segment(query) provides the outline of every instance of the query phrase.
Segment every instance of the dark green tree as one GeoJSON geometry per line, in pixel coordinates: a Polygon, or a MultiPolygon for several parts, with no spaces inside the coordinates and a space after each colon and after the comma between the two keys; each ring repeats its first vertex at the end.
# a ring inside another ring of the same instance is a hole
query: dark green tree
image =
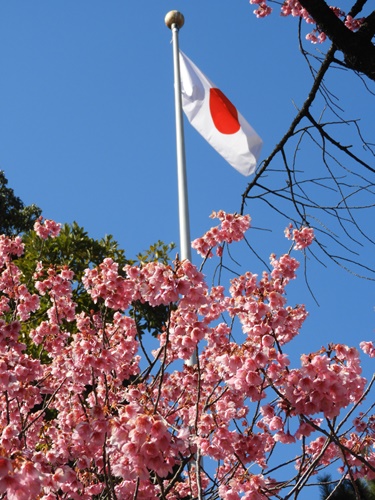
{"type": "Polygon", "coordinates": [[[15,195],[13,189],[7,187],[8,181],[5,175],[4,171],[0,170],[0,234],[4,234],[10,236],[25,232],[32,228],[37,218],[41,215],[42,211],[39,207],[34,204],[27,206],[25,206],[21,199],[15,195]]]}
{"type": "Polygon", "coordinates": [[[329,474],[318,477],[320,484],[320,492],[322,500],[330,499],[331,500],[375,500],[375,496],[371,487],[373,483],[358,479],[353,482],[348,479],[346,479],[338,485],[338,481],[332,481],[331,476],[329,474]]]}

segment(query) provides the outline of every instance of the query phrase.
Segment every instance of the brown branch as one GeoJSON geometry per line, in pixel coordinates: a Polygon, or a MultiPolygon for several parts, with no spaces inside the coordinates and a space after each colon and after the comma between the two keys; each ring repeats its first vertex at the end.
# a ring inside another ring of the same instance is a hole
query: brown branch
{"type": "Polygon", "coordinates": [[[353,17],[357,16],[362,10],[365,5],[366,5],[367,1],[368,0],[357,0],[356,2],[351,9],[348,14],[349,15],[353,17]]]}
{"type": "Polygon", "coordinates": [[[317,122],[308,111],[307,116],[308,118],[316,129],[319,131],[322,136],[328,140],[337,148],[342,151],[361,165],[373,173],[375,173],[375,169],[355,155],[349,150],[350,146],[344,146],[340,143],[332,138],[324,129],[322,125],[317,122]]]}
{"type": "Polygon", "coordinates": [[[256,185],[258,180],[265,171],[274,158],[284,147],[287,142],[294,134],[296,128],[303,118],[307,116],[311,105],[315,98],[320,88],[320,86],[327,71],[334,58],[334,56],[336,49],[332,44],[317,74],[310,92],[302,107],[290,125],[289,129],[279,143],[274,149],[271,154],[263,163],[259,171],[255,174],[254,179],[250,182],[242,196],[241,214],[243,214],[246,199],[251,189],[256,185]]]}
{"type": "Polygon", "coordinates": [[[360,34],[371,41],[375,34],[375,11],[373,11],[365,20],[364,22],[358,31],[359,35],[360,34]]]}

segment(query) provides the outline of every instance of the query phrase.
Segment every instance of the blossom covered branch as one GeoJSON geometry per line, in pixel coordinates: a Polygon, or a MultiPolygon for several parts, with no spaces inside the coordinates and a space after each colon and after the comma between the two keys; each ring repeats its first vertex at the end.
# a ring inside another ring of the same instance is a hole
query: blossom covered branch
{"type": "MultiPolygon", "coordinates": [[[[32,283],[25,283],[16,262],[23,257],[22,239],[1,236],[0,244],[0,495],[10,500],[103,498],[146,499],[222,498],[227,500],[272,498],[295,489],[318,469],[338,460],[342,475],[349,473],[355,477],[374,477],[375,455],[373,450],[375,418],[366,412],[359,413],[337,434],[333,423],[336,417],[362,403],[366,382],[361,373],[359,353],[354,347],[338,344],[328,346],[315,353],[301,355],[301,367],[293,367],[287,354],[288,343],[299,333],[307,315],[304,305],[287,305],[286,288],[295,277],[299,264],[290,254],[271,256],[272,271],[259,276],[248,272],[231,280],[227,292],[223,286],[208,286],[202,273],[189,261],[176,262],[174,266],[153,262],[140,266],[125,266],[125,276],[112,259],[107,258],[97,267],[86,271],[83,283],[91,299],[92,309],[78,313],[73,299],[74,275],[65,265],[44,266],[43,262],[36,262],[32,283]],[[163,304],[169,307],[169,316],[160,327],[157,343],[145,358],[141,347],[149,345],[146,338],[141,339],[130,309],[135,300],[156,307],[163,304]],[[302,450],[294,471],[279,459],[277,475],[269,474],[276,446],[296,454],[296,442],[302,450]],[[193,352],[198,352],[198,363],[193,366],[180,362],[191,358],[193,352]]],[[[250,217],[219,212],[214,214],[221,223],[193,244],[205,258],[214,247],[241,240],[250,224],[250,217]]],[[[314,242],[311,228],[289,229],[285,233],[303,251],[314,242]]],[[[35,229],[41,238],[56,237],[59,227],[51,221],[38,221],[35,229]]],[[[373,346],[364,342],[362,349],[373,356],[373,346]]]]}
{"type": "MultiPolygon", "coordinates": [[[[372,40],[375,33],[375,10],[366,17],[356,17],[361,11],[367,0],[360,2],[355,2],[350,10],[346,12],[336,5],[331,6],[323,0],[285,0],[281,5],[280,12],[282,16],[290,16],[302,18],[307,24],[316,26],[305,38],[315,44],[325,42],[328,37],[335,47],[343,53],[345,64],[350,68],[363,73],[371,79],[375,81],[375,47],[372,40]]],[[[271,14],[273,10],[269,4],[274,0],[250,0],[250,4],[254,4],[258,7],[253,12],[259,18],[264,18],[271,14]]]]}

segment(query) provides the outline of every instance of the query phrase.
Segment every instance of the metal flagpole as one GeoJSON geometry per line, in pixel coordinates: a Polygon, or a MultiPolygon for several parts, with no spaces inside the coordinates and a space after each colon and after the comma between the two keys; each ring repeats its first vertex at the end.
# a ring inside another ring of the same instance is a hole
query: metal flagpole
{"type": "MultiPolygon", "coordinates": [[[[180,65],[179,60],[179,44],[178,35],[179,29],[184,25],[184,16],[179,12],[174,10],[169,12],[165,17],[165,23],[172,32],[174,71],[175,110],[176,130],[177,167],[178,183],[179,226],[180,232],[180,260],[191,260],[191,248],[190,229],[188,199],[186,164],[182,107],[181,90],[180,65]]],[[[185,364],[192,366],[197,363],[197,357],[195,352],[185,364]]]]}
{"type": "Polygon", "coordinates": [[[165,18],[165,23],[172,31],[174,69],[175,112],[176,128],[177,167],[178,181],[179,226],[180,230],[180,260],[187,259],[191,261],[191,247],[187,184],[186,165],[186,160],[184,138],[183,117],[182,112],[181,89],[179,54],[179,44],[178,35],[179,29],[184,25],[184,16],[179,12],[174,10],[169,12],[165,18]]]}

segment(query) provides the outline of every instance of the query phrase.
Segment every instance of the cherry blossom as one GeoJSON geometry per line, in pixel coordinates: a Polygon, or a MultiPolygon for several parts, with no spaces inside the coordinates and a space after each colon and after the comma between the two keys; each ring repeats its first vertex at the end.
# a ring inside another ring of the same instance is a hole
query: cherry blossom
{"type": "Polygon", "coordinates": [[[49,237],[53,237],[51,238],[57,237],[59,233],[61,228],[61,224],[55,222],[55,221],[47,219],[45,220],[41,217],[34,223],[34,229],[38,236],[43,239],[47,239],[49,237]]]}
{"type": "Polygon", "coordinates": [[[363,351],[363,352],[371,357],[375,357],[375,347],[372,341],[364,341],[360,343],[360,347],[363,351]]]}
{"type": "MultiPolygon", "coordinates": [[[[299,334],[308,315],[304,305],[288,305],[287,286],[298,277],[299,262],[288,253],[270,256],[271,269],[259,275],[247,271],[224,284],[209,285],[203,273],[187,260],[169,265],[155,262],[121,268],[109,257],[96,268],[87,269],[82,280],[89,306],[78,310],[73,293],[78,283],[72,271],[64,265],[48,265],[36,260],[31,281],[26,282],[18,265],[24,249],[21,238],[2,237],[0,243],[0,495],[7,499],[83,499],[98,498],[145,499],[222,498],[227,500],[278,498],[294,488],[298,492],[315,472],[334,463],[342,475],[374,477],[375,415],[360,409],[370,388],[362,375],[358,349],[341,344],[329,344],[314,353],[301,355],[300,364],[293,363],[288,355],[289,343],[299,334]],[[168,307],[168,314],[153,342],[141,335],[134,310],[137,303],[168,307]],[[291,473],[284,455],[291,452],[297,471],[291,473]],[[188,362],[195,353],[196,363],[188,362]],[[336,427],[339,415],[343,423],[336,427]]],[[[192,244],[204,259],[225,245],[240,243],[250,226],[250,217],[220,211],[211,215],[221,222],[192,244]]],[[[288,227],[285,234],[300,251],[315,243],[312,229],[288,227]]],[[[59,225],[51,221],[38,221],[35,230],[42,239],[57,237],[59,225]]],[[[361,342],[361,350],[373,358],[375,349],[371,341],[361,342]]],[[[298,8],[296,3],[288,2],[289,8],[298,8]]],[[[219,263],[225,258],[219,250],[219,263]]]]}
{"type": "MultiPolygon", "coordinates": [[[[210,218],[217,218],[221,221],[220,225],[212,228],[201,237],[192,242],[192,246],[202,257],[213,257],[212,249],[223,243],[230,243],[242,240],[245,232],[249,229],[251,220],[248,215],[228,214],[221,210],[218,212],[212,212],[210,218]]],[[[220,249],[219,254],[220,256],[221,251],[220,249]]]]}
{"type": "Polygon", "coordinates": [[[293,229],[292,224],[285,229],[284,233],[287,238],[295,242],[294,249],[297,250],[301,250],[311,245],[315,237],[313,229],[308,227],[302,227],[299,229],[293,229]]]}

